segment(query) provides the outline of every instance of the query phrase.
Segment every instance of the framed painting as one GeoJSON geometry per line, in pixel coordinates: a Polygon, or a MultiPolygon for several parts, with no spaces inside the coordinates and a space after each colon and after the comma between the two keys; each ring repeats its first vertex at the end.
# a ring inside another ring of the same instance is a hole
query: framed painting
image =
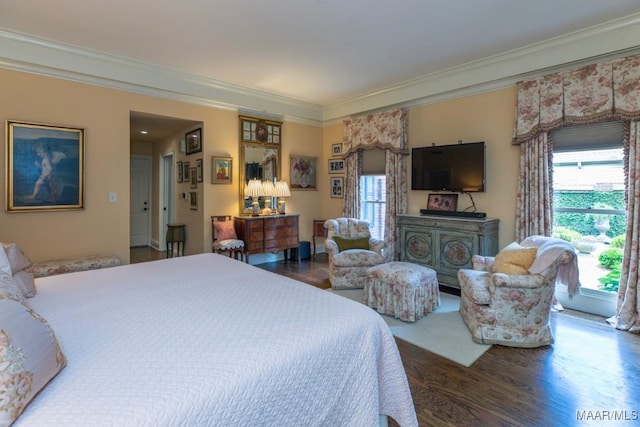
{"type": "Polygon", "coordinates": [[[187,183],[190,182],[190,166],[188,161],[184,161],[183,163],[182,161],[183,175],[183,182],[187,183]]]}
{"type": "Polygon", "coordinates": [[[429,194],[428,196],[427,209],[433,210],[446,211],[457,211],[457,202],[458,194],[435,194],[429,194]]]}
{"type": "Polygon", "coordinates": [[[198,208],[198,194],[196,191],[193,191],[189,192],[189,209],[192,210],[197,210],[198,208]]]}
{"type": "Polygon", "coordinates": [[[224,157],[212,157],[212,184],[232,184],[232,158],[224,157]]]}
{"type": "Polygon", "coordinates": [[[297,190],[317,190],[317,173],[318,157],[310,157],[291,154],[290,159],[290,188],[297,190]]]}
{"type": "Polygon", "coordinates": [[[197,187],[197,168],[195,167],[191,168],[190,169],[190,176],[189,174],[190,180],[190,188],[192,189],[196,189],[197,187]]]}
{"type": "Polygon", "coordinates": [[[22,212],[84,209],[84,129],[15,121],[7,121],[6,164],[6,212],[22,212]]]}
{"type": "Polygon", "coordinates": [[[331,177],[330,180],[330,192],[331,198],[343,198],[344,196],[344,178],[342,177],[331,177]]]}
{"type": "Polygon", "coordinates": [[[340,173],[344,173],[345,169],[345,161],[341,159],[330,159],[328,162],[328,169],[330,174],[340,173]]]}
{"type": "Polygon", "coordinates": [[[200,152],[202,152],[202,129],[198,128],[185,134],[186,154],[188,155],[200,152]]]}
{"type": "Polygon", "coordinates": [[[196,160],[197,178],[197,182],[203,182],[203,161],[202,159],[198,159],[196,160]]]}
{"type": "Polygon", "coordinates": [[[177,168],[177,181],[178,183],[182,183],[183,181],[183,162],[178,160],[176,170],[177,168]]]}

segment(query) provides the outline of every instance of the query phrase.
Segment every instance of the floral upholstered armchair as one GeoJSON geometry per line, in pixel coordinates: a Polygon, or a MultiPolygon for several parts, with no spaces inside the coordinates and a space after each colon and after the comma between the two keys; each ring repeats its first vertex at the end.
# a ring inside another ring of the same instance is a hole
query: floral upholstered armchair
{"type": "Polygon", "coordinates": [[[565,241],[536,235],[536,239],[527,238],[519,245],[515,242],[503,249],[495,258],[475,255],[471,258],[473,269],[460,269],[458,275],[461,291],[460,313],[471,333],[474,341],[479,343],[531,348],[552,344],[554,340],[550,327],[550,314],[555,287],[561,269],[563,277],[571,277],[577,282],[577,259],[574,248],[565,241]]]}
{"type": "Polygon", "coordinates": [[[329,279],[333,289],[364,288],[364,275],[369,268],[387,262],[383,254],[383,249],[387,246],[385,242],[371,237],[368,222],[352,218],[339,218],[326,220],[323,226],[328,230],[325,247],[329,255],[329,279]]]}

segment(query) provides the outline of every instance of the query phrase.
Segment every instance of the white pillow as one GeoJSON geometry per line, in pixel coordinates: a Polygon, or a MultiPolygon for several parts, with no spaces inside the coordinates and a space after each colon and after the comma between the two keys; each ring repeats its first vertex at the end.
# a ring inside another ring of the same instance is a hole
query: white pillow
{"type": "Polygon", "coordinates": [[[3,246],[12,269],[13,274],[30,266],[31,262],[21,249],[16,243],[5,243],[1,246],[3,246]]]}
{"type": "Polygon", "coordinates": [[[36,294],[36,289],[34,281],[34,275],[24,270],[21,270],[13,274],[13,278],[18,288],[22,293],[25,298],[33,298],[36,294]]]}
{"type": "MultiPolygon", "coordinates": [[[[24,295],[22,291],[18,286],[12,276],[4,271],[0,271],[0,298],[12,299],[22,303],[24,302],[24,295]]],[[[0,360],[0,366],[1,364],[1,358],[0,360]]]]}
{"type": "Polygon", "coordinates": [[[0,273],[5,273],[9,275],[10,276],[12,276],[12,269],[10,263],[3,245],[0,245],[0,273]]]}
{"type": "Polygon", "coordinates": [[[5,426],[11,425],[18,417],[32,398],[54,378],[66,364],[66,359],[63,354],[52,330],[45,319],[26,306],[12,299],[3,298],[0,293],[0,367],[0,394],[2,398],[0,410],[0,425],[5,426]]]}

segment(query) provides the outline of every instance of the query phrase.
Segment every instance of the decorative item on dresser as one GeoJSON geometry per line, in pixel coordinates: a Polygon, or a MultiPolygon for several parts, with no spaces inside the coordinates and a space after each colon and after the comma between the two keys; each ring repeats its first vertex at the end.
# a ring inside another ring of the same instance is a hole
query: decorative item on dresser
{"type": "Polygon", "coordinates": [[[262,196],[264,196],[264,203],[265,207],[261,212],[261,214],[266,215],[270,215],[275,212],[275,209],[272,209],[272,202],[275,190],[275,184],[271,181],[267,180],[262,182],[262,196]]]}
{"type": "Polygon", "coordinates": [[[252,216],[259,216],[260,212],[260,208],[258,198],[262,196],[263,189],[262,186],[262,182],[256,179],[251,179],[248,183],[245,189],[245,196],[252,197],[252,216]]]}
{"type": "MultiPolygon", "coordinates": [[[[235,217],[235,228],[238,239],[245,241],[245,254],[247,263],[250,254],[263,253],[276,253],[283,250],[286,260],[290,254],[289,249],[299,249],[299,215],[292,215],[288,215],[239,217],[235,217]]],[[[300,251],[296,250],[296,255],[297,261],[300,262],[300,251]]]]}
{"type": "Polygon", "coordinates": [[[498,231],[499,219],[482,219],[455,217],[423,216],[416,215],[397,215],[399,250],[399,260],[423,265],[436,271],[439,284],[459,289],[457,274],[459,269],[471,269],[472,255],[493,256],[498,252],[498,231]]]}

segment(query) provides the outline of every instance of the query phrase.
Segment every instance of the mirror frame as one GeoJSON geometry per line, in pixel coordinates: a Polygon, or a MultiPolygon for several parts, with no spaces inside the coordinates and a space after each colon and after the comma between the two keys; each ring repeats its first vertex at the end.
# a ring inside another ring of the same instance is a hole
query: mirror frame
{"type": "MultiPolygon", "coordinates": [[[[247,156],[246,149],[257,148],[265,150],[270,149],[276,151],[276,165],[274,173],[274,179],[282,179],[282,160],[281,152],[282,130],[282,122],[278,121],[246,116],[239,116],[240,132],[240,145],[239,150],[240,154],[239,171],[239,211],[240,215],[251,215],[250,208],[248,210],[244,194],[246,182],[247,156]]],[[[261,209],[264,202],[261,197],[261,209]]]]}

